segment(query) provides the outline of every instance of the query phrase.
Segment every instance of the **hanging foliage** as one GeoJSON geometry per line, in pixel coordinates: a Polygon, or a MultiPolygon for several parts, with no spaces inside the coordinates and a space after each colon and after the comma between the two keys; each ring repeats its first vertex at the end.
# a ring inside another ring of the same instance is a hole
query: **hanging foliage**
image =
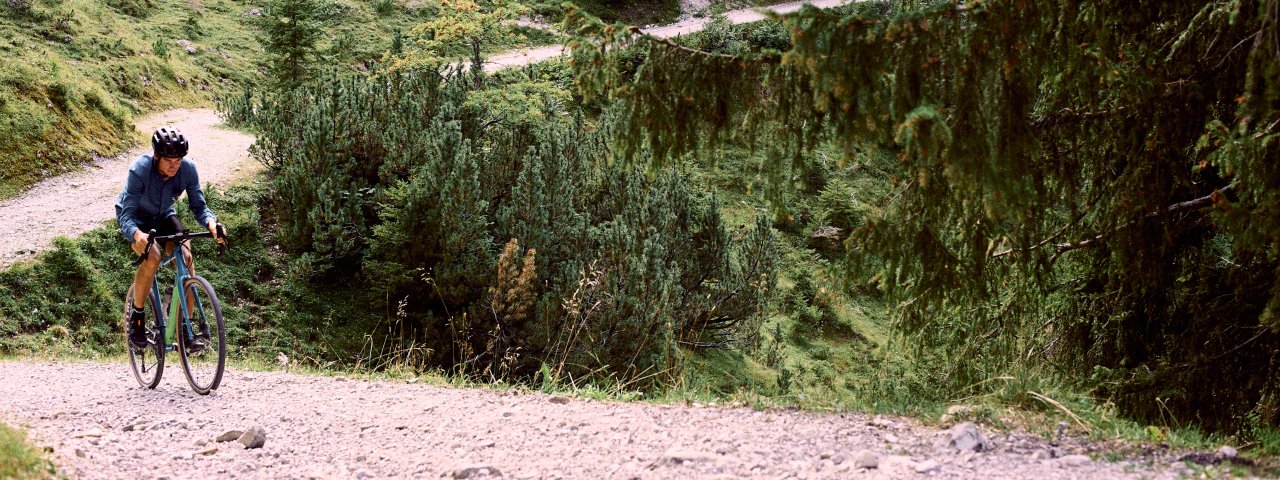
{"type": "Polygon", "coordinates": [[[900,158],[892,173],[897,182],[878,218],[869,218],[851,237],[850,274],[873,277],[897,301],[897,327],[920,347],[942,349],[956,362],[938,381],[958,387],[1014,372],[1051,372],[1086,381],[1139,417],[1155,419],[1161,406],[1211,429],[1238,429],[1247,416],[1272,427],[1280,423],[1280,216],[1280,39],[1280,1],[1252,0],[1221,2],[997,0],[978,2],[866,2],[829,12],[812,8],[776,17],[791,32],[790,50],[726,54],[645,36],[633,27],[605,24],[577,10],[566,19],[580,90],[622,100],[625,120],[616,143],[632,163],[660,166],[682,154],[702,151],[738,133],[758,140],[745,143],[775,151],[766,167],[768,179],[793,178],[810,148],[829,138],[851,154],[860,148],[889,149],[900,158]],[[637,47],[646,53],[639,64],[626,63],[637,47]]]}

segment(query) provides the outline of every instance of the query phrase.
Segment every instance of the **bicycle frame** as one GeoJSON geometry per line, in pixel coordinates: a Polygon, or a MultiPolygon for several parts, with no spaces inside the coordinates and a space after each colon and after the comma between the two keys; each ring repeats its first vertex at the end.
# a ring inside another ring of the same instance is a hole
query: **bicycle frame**
{"type": "MultiPolygon", "coordinates": [[[[181,320],[183,335],[192,336],[192,330],[190,322],[191,317],[183,290],[185,280],[192,277],[184,261],[178,261],[185,249],[189,248],[185,241],[175,241],[173,252],[169,254],[162,254],[156,277],[153,282],[150,294],[153,304],[160,306],[162,312],[167,311],[167,315],[157,319],[164,334],[165,352],[174,352],[177,347],[177,327],[181,320]],[[169,305],[164,304],[160,293],[159,270],[171,262],[175,264],[176,272],[169,305]]],[[[198,291],[191,294],[196,297],[193,302],[203,315],[203,308],[198,297],[198,291]]],[[[158,249],[164,247],[158,244],[158,249]]]]}

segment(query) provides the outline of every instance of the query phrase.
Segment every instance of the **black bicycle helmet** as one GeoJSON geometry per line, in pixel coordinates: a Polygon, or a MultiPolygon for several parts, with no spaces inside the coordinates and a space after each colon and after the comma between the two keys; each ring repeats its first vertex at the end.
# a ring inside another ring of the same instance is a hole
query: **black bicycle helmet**
{"type": "Polygon", "coordinates": [[[188,152],[189,148],[188,142],[184,135],[174,127],[164,126],[156,130],[152,137],[152,144],[154,153],[157,157],[172,158],[176,158],[185,157],[188,152]]]}

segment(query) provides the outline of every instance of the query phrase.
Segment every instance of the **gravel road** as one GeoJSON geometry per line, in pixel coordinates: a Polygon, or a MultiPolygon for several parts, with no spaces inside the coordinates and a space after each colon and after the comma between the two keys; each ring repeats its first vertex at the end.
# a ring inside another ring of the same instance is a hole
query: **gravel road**
{"type": "MultiPolygon", "coordinates": [[[[549,45],[545,46],[523,49],[491,55],[485,59],[485,71],[490,73],[508,68],[535,63],[566,54],[564,45],[549,45]]],[[[779,13],[790,13],[798,10],[806,3],[822,8],[829,8],[849,3],[853,0],[807,0],[787,2],[768,6],[761,9],[751,8],[740,9],[726,12],[725,16],[731,24],[740,24],[762,20],[766,17],[760,10],[767,10],[779,13]]],[[[641,30],[657,38],[668,38],[702,30],[710,18],[686,18],[672,24],[646,27],[641,30]]]]}
{"type": "Polygon", "coordinates": [[[974,452],[973,442],[961,439],[952,447],[952,431],[923,426],[914,420],[863,415],[606,402],[526,392],[496,392],[412,383],[230,370],[220,389],[205,398],[190,392],[178,368],[169,367],[157,390],[140,389],[128,371],[127,363],[53,363],[26,360],[0,362],[0,421],[25,428],[38,445],[50,447],[59,473],[75,479],[179,478],[486,478],[553,479],[586,478],[665,479],[769,478],[774,479],[883,478],[1077,479],[1082,478],[1176,478],[1187,473],[1164,459],[1111,462],[1089,460],[1085,443],[1065,442],[1060,448],[1026,434],[1002,434],[978,427],[989,448],[974,452]],[[215,441],[230,430],[247,431],[256,426],[266,432],[263,446],[251,449],[236,441],[215,441]]]}
{"type": "MultiPolygon", "coordinates": [[[[111,158],[100,159],[81,171],[44,180],[22,195],[0,203],[0,224],[6,227],[7,233],[0,236],[0,269],[50,248],[52,239],[58,236],[75,237],[114,218],[114,203],[124,185],[127,170],[138,155],[150,150],[149,144],[111,158]]],[[[176,125],[187,137],[191,145],[190,158],[196,163],[202,184],[221,184],[250,175],[262,167],[259,163],[248,158],[247,150],[254,138],[243,133],[220,127],[221,120],[212,109],[180,109],[167,111],[141,119],[136,128],[148,134],[161,125],[176,125]]]]}

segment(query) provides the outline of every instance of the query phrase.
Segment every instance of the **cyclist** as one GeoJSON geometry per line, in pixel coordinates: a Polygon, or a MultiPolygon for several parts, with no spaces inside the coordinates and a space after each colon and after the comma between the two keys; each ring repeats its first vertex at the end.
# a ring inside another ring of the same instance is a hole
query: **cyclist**
{"type": "MultiPolygon", "coordinates": [[[[190,209],[198,221],[207,227],[220,244],[226,240],[219,237],[216,230],[217,220],[214,212],[207,207],[195,164],[186,156],[190,148],[186,137],[174,127],[162,126],[154,132],[151,139],[152,155],[142,154],[135,160],[128,173],[124,188],[115,205],[116,216],[124,239],[137,255],[142,255],[147,247],[147,232],[153,228],[160,235],[170,235],[183,232],[184,228],[177,216],[174,205],[181,194],[185,191],[190,209]]],[[[145,313],[144,306],[161,259],[158,249],[153,245],[144,262],[139,265],[133,284],[132,310],[128,322],[128,335],[130,344],[139,349],[148,345],[144,327],[145,313]]],[[[195,274],[189,250],[184,249],[184,262],[191,273],[195,274]]],[[[166,245],[166,254],[172,252],[174,245],[166,245]]],[[[201,346],[198,338],[194,350],[201,346]]]]}

